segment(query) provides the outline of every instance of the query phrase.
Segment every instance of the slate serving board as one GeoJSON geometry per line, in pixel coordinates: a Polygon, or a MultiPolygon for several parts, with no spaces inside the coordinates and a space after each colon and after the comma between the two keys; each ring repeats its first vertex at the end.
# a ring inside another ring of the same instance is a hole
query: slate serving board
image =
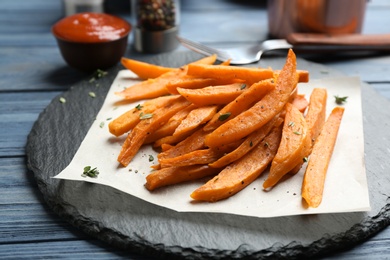
{"type": "MultiPolygon", "coordinates": [[[[170,259],[179,258],[199,259],[212,258],[218,259],[243,257],[256,259],[281,258],[289,259],[322,256],[337,250],[344,250],[367,239],[390,224],[390,201],[389,197],[390,177],[390,161],[386,157],[390,143],[390,112],[384,108],[390,106],[389,102],[378,94],[368,85],[362,83],[362,97],[364,120],[365,158],[372,211],[368,212],[328,214],[269,218],[256,218],[214,213],[180,213],[151,204],[109,187],[89,183],[61,180],[52,178],[69,164],[103,103],[106,94],[118,71],[124,67],[118,66],[109,71],[108,75],[91,83],[88,78],[72,87],[59,96],[66,98],[66,103],[59,102],[59,97],[55,98],[41,114],[29,134],[26,150],[28,167],[33,173],[40,189],[50,207],[63,218],[81,230],[114,246],[144,255],[170,259]],[[96,98],[90,98],[88,93],[92,91],[96,94],[96,98]]],[[[170,54],[163,54],[146,61],[166,66],[179,66],[202,57],[189,51],[170,54]]],[[[308,69],[312,79],[328,77],[341,76],[340,73],[322,65],[298,59],[298,69],[308,69]]],[[[268,58],[261,61],[260,66],[270,66],[274,69],[280,69],[285,62],[285,58],[268,58]]]]}

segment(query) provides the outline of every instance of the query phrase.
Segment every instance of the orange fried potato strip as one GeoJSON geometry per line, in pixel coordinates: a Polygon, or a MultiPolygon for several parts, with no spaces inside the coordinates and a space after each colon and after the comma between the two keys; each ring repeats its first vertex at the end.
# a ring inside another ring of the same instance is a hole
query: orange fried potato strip
{"type": "Polygon", "coordinates": [[[282,111],[282,110],[288,101],[297,84],[298,78],[296,71],[296,57],[293,51],[289,50],[286,62],[276,81],[276,87],[263,97],[262,99],[249,109],[243,112],[234,118],[221,125],[210,134],[206,138],[205,142],[208,147],[216,147],[226,143],[233,142],[246,136],[260,128],[282,111]]]}
{"type": "Polygon", "coordinates": [[[225,168],[216,176],[205,184],[192,192],[191,197],[195,200],[213,202],[225,199],[235,194],[243,189],[255,180],[267,167],[273,158],[277,151],[281,136],[281,126],[280,126],[273,129],[269,135],[249,153],[244,157],[225,168]]]}
{"type": "Polygon", "coordinates": [[[120,153],[118,157],[118,161],[124,166],[128,165],[143,144],[148,135],[157,130],[160,126],[164,124],[175,114],[189,105],[189,102],[183,98],[184,97],[179,96],[172,102],[161,108],[157,110],[152,114],[147,114],[142,117],[140,122],[135,126],[127,137],[123,145],[120,153]]]}
{"type": "Polygon", "coordinates": [[[263,188],[266,189],[275,185],[281,180],[283,176],[293,169],[298,163],[302,162],[306,154],[308,147],[310,147],[310,137],[305,119],[300,111],[290,103],[286,103],[286,114],[284,124],[283,126],[282,139],[276,155],[272,162],[269,175],[263,184],[263,188]]]}
{"type": "Polygon", "coordinates": [[[339,129],[345,108],[339,107],[335,107],[332,111],[325,123],[313,147],[305,174],[302,186],[302,198],[305,200],[309,207],[318,207],[322,200],[327,170],[329,165],[336,141],[339,129]]]}

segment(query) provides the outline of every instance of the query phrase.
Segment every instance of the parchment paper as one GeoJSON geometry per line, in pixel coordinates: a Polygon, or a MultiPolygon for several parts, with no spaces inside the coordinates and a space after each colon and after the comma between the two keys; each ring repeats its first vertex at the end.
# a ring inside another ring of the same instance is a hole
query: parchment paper
{"type": "Polygon", "coordinates": [[[207,180],[198,181],[176,185],[160,189],[154,192],[149,192],[144,186],[145,178],[151,171],[150,165],[157,164],[157,152],[153,150],[151,146],[144,146],[127,168],[120,167],[116,160],[125,137],[116,138],[108,132],[108,122],[142,102],[137,102],[132,104],[118,105],[119,97],[113,94],[137,82],[134,74],[127,70],[122,70],[118,75],[112,85],[102,107],[89,131],[70,164],[54,178],[91,182],[100,185],[106,185],[160,206],[181,212],[220,212],[247,216],[266,217],[326,213],[366,211],[370,210],[369,200],[364,161],[364,146],[360,83],[360,79],[356,77],[345,77],[314,80],[299,85],[299,92],[305,94],[308,99],[312,89],[316,87],[327,87],[328,93],[327,114],[336,106],[334,96],[348,96],[347,101],[344,105],[345,111],[332,158],[329,166],[322,204],[317,208],[303,208],[300,192],[304,169],[294,176],[279,184],[270,191],[262,191],[262,184],[268,172],[263,173],[259,179],[231,198],[214,203],[193,203],[189,194],[207,180]],[[85,166],[97,167],[100,173],[97,178],[82,177],[82,173],[85,166]],[[149,161],[150,156],[154,157],[154,161],[149,161]]]}

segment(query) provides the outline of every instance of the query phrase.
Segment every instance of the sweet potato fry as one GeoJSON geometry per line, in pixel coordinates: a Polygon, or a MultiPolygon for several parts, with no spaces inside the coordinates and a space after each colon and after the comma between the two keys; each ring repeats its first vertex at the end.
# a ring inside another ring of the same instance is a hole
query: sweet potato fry
{"type": "Polygon", "coordinates": [[[177,166],[203,165],[206,165],[218,159],[222,154],[218,151],[217,150],[208,148],[209,149],[197,150],[193,151],[177,157],[171,158],[167,158],[159,160],[160,164],[162,168],[177,166]]]}
{"type": "Polygon", "coordinates": [[[145,140],[144,144],[149,144],[154,142],[160,139],[165,137],[170,136],[174,133],[176,128],[180,125],[181,121],[189,114],[191,110],[195,109],[197,107],[196,106],[192,104],[187,107],[182,110],[181,110],[171,117],[167,123],[162,126],[153,133],[150,134],[145,140]]]}
{"type": "Polygon", "coordinates": [[[219,106],[204,106],[196,108],[191,111],[190,111],[186,118],[182,120],[179,126],[178,126],[173,134],[173,136],[180,135],[184,133],[194,129],[203,124],[207,122],[216,114],[218,107],[219,106]]]}
{"type": "MultiPolygon", "coordinates": [[[[115,93],[118,95],[129,101],[135,101],[145,99],[155,98],[161,96],[169,94],[169,93],[166,87],[172,79],[179,77],[184,77],[187,73],[187,65],[170,71],[165,73],[158,77],[153,79],[149,79],[138,83],[120,92],[115,93]]],[[[213,64],[217,57],[213,55],[194,62],[192,64],[213,64]]]]}
{"type": "Polygon", "coordinates": [[[337,138],[338,133],[344,111],[344,108],[340,107],[335,107],[332,111],[325,123],[314,145],[306,170],[302,186],[302,196],[310,208],[311,207],[318,207],[322,201],[323,193],[327,171],[331,158],[337,138]]]}
{"type": "Polygon", "coordinates": [[[233,163],[228,167],[224,168],[218,175],[199,188],[192,192],[191,197],[195,200],[213,202],[225,199],[235,194],[243,189],[255,180],[267,167],[276,153],[281,137],[281,126],[273,129],[269,135],[266,138],[244,157],[233,163]]]}
{"type": "Polygon", "coordinates": [[[237,79],[244,80],[248,84],[252,84],[260,81],[266,79],[273,78],[273,70],[271,69],[242,67],[232,66],[204,65],[206,64],[189,64],[188,67],[187,75],[193,76],[201,78],[212,78],[229,80],[233,80],[237,79]]]}
{"type": "Polygon", "coordinates": [[[283,126],[282,139],[276,155],[272,162],[269,175],[263,184],[263,188],[266,189],[275,185],[286,174],[290,171],[300,162],[304,159],[306,150],[310,145],[310,135],[309,135],[306,122],[301,112],[291,104],[287,102],[286,107],[286,114],[284,124],[283,126]]]}
{"type": "Polygon", "coordinates": [[[298,94],[293,98],[292,103],[301,113],[304,113],[306,109],[307,108],[309,103],[305,97],[306,96],[302,94],[298,94]]]}
{"type": "Polygon", "coordinates": [[[298,79],[296,71],[296,58],[293,51],[289,50],[286,62],[276,81],[276,87],[263,97],[262,99],[249,109],[243,112],[234,118],[224,123],[207,136],[205,142],[208,147],[215,147],[240,139],[248,135],[261,127],[274,117],[281,112],[285,105],[288,101],[292,92],[296,87],[298,79]]]}
{"type": "MultiPolygon", "coordinates": [[[[309,135],[310,135],[311,144],[306,151],[304,157],[306,158],[311,152],[312,147],[322,128],[325,121],[326,113],[326,109],[327,93],[326,89],[320,88],[315,88],[312,92],[308,109],[305,119],[307,123],[309,135]]],[[[302,161],[290,171],[289,174],[295,174],[299,172],[305,162],[302,161]]]]}
{"type": "Polygon", "coordinates": [[[179,94],[178,89],[177,91],[178,88],[189,89],[195,89],[207,87],[215,84],[215,79],[209,78],[199,78],[186,75],[184,75],[184,76],[172,79],[166,86],[167,89],[169,93],[174,94],[179,94]]]}
{"type": "Polygon", "coordinates": [[[223,167],[239,159],[248,153],[257,146],[257,144],[263,140],[269,133],[273,127],[277,127],[283,123],[283,119],[277,116],[262,127],[251,134],[246,138],[238,148],[231,152],[226,154],[214,162],[209,164],[209,166],[217,168],[223,167]]]}
{"type": "Polygon", "coordinates": [[[262,98],[271,90],[275,88],[275,84],[273,79],[267,79],[254,84],[247,89],[242,93],[234,100],[221,109],[205,126],[203,130],[208,131],[215,130],[216,128],[240,114],[242,112],[250,108],[254,103],[258,101],[262,98]],[[223,115],[229,115],[226,117],[223,115]]]}
{"type": "Polygon", "coordinates": [[[153,146],[157,148],[167,144],[171,145],[175,145],[179,143],[187,138],[197,131],[201,127],[193,129],[187,131],[180,134],[173,135],[162,137],[164,138],[159,139],[154,142],[153,146]]]}
{"type": "Polygon", "coordinates": [[[245,81],[241,80],[222,79],[206,78],[199,78],[191,76],[185,75],[186,76],[176,78],[171,80],[166,86],[167,89],[169,93],[174,94],[179,94],[178,89],[178,88],[185,89],[198,89],[207,87],[212,86],[224,85],[236,83],[242,83],[245,81]]]}
{"type": "MultiPolygon", "coordinates": [[[[168,167],[179,166],[186,166],[200,164],[208,164],[214,162],[224,154],[230,152],[238,147],[242,142],[238,141],[233,143],[232,143],[216,148],[209,148],[200,150],[196,150],[176,157],[170,158],[163,158],[158,160],[162,168],[168,167]]],[[[213,168],[218,168],[217,166],[213,168]]]]}
{"type": "Polygon", "coordinates": [[[246,84],[242,83],[233,83],[233,84],[214,86],[204,87],[206,88],[193,89],[179,88],[177,89],[178,93],[194,104],[198,106],[203,106],[223,104],[228,104],[236,98],[242,93],[243,93],[246,88],[246,84]]]}
{"type": "Polygon", "coordinates": [[[151,113],[157,109],[165,105],[173,100],[177,99],[178,95],[174,95],[170,96],[165,96],[150,100],[145,101],[143,104],[139,104],[134,108],[126,112],[109,123],[109,132],[116,136],[120,136],[125,133],[129,131],[139,123],[140,119],[140,113],[146,114],[151,113]]]}
{"type": "Polygon", "coordinates": [[[118,157],[118,162],[120,162],[123,166],[127,166],[138,151],[144,142],[147,137],[151,133],[155,131],[162,125],[168,121],[174,114],[188,106],[189,102],[182,97],[178,96],[173,102],[170,102],[166,105],[157,110],[152,114],[146,114],[142,117],[140,122],[135,126],[127,137],[122,147],[122,149],[118,157]]]}
{"type": "Polygon", "coordinates": [[[327,89],[322,88],[314,88],[310,97],[310,101],[307,113],[305,118],[307,123],[310,135],[311,141],[312,139],[313,144],[318,136],[325,122],[326,114],[327,89]]]}
{"type": "MultiPolygon", "coordinates": [[[[306,70],[297,70],[298,78],[298,82],[301,83],[305,83],[309,82],[309,72],[306,70]]],[[[274,74],[276,78],[277,76],[280,72],[280,70],[276,70],[275,69],[274,74]]]]}
{"type": "Polygon", "coordinates": [[[134,102],[140,100],[154,98],[170,94],[165,87],[173,78],[185,76],[186,72],[186,68],[180,68],[171,71],[164,74],[159,77],[142,81],[131,86],[120,92],[115,93],[120,96],[124,99],[130,102],[134,102]]]}
{"type": "Polygon", "coordinates": [[[206,165],[191,165],[193,166],[177,167],[171,167],[163,168],[159,170],[153,172],[146,177],[145,187],[150,191],[154,190],[158,188],[171,185],[198,179],[212,175],[216,174],[221,170],[213,168],[206,165]]]}
{"type": "Polygon", "coordinates": [[[172,68],[160,66],[152,64],[145,62],[139,61],[123,57],[122,56],[121,61],[122,65],[126,68],[133,72],[141,79],[151,79],[156,78],[167,72],[174,70],[176,68],[172,68]]]}
{"type": "Polygon", "coordinates": [[[171,158],[175,157],[197,150],[204,148],[204,142],[205,136],[209,133],[202,130],[204,129],[198,129],[198,130],[184,140],[179,143],[170,149],[167,150],[157,155],[159,160],[165,158],[171,158]]]}

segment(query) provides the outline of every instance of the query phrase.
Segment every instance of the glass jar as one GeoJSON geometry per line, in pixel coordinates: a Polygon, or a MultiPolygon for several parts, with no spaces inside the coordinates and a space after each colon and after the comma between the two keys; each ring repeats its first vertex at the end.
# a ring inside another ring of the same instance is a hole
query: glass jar
{"type": "Polygon", "coordinates": [[[175,38],[179,31],[180,11],[179,0],[132,0],[132,18],[135,29],[134,30],[134,46],[137,51],[148,53],[157,53],[170,51],[174,49],[178,46],[178,40],[175,38]]]}

